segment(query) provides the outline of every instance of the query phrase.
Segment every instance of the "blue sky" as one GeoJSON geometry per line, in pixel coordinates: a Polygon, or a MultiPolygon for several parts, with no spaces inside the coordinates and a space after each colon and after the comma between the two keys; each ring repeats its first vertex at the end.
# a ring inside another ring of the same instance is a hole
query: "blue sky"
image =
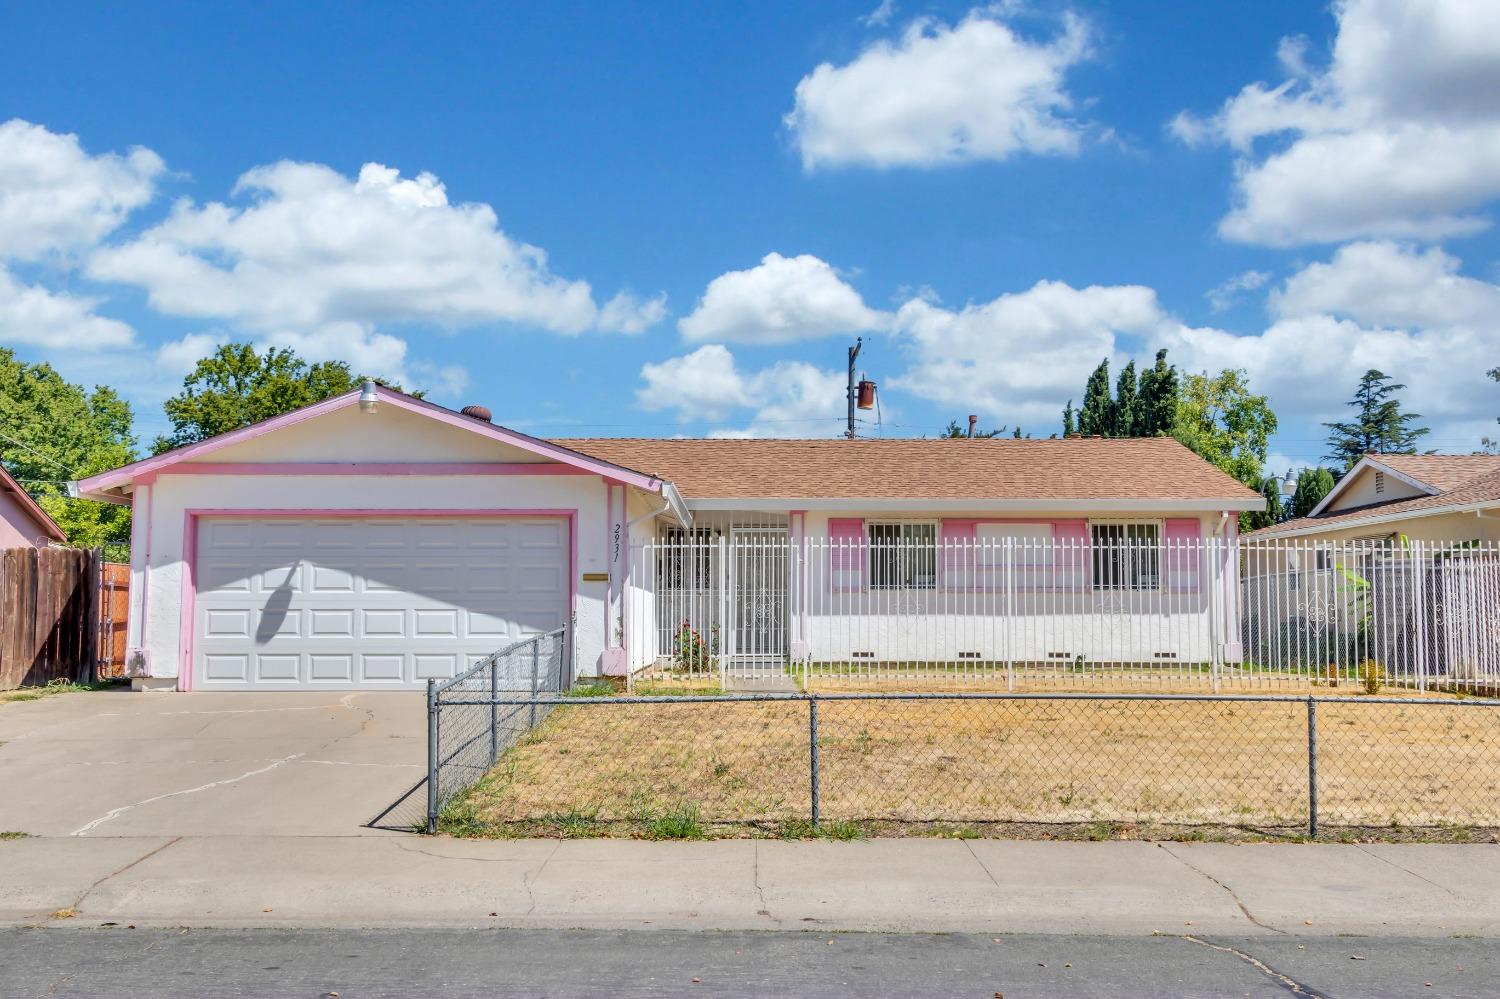
{"type": "Polygon", "coordinates": [[[865,334],[863,365],[881,384],[881,423],[863,433],[927,435],[965,414],[1047,435],[1100,357],[1146,359],[1160,345],[1188,369],[1245,368],[1282,417],[1273,465],[1317,459],[1323,430],[1368,365],[1398,373],[1441,450],[1471,451],[1500,414],[1500,390],[1483,372],[1500,361],[1500,249],[1490,217],[1500,194],[1500,50],[1495,0],[1352,0],[1336,9],[1285,1],[1186,8],[1161,3],[864,3],[450,5],[3,5],[0,125],[0,343],[84,382],[108,381],[133,401],[144,440],[164,429],[160,409],[193,356],[228,338],[285,344],[427,389],[443,404],[488,403],[499,421],[542,435],[833,434],[840,431],[844,347],[865,334]]]}

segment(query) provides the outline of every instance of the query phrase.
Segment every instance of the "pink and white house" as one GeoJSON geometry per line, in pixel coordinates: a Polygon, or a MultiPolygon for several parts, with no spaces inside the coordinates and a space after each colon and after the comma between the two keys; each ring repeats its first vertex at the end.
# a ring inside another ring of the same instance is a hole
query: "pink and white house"
{"type": "Polygon", "coordinates": [[[0,549],[24,547],[45,547],[51,543],[62,543],[66,541],[65,533],[7,470],[0,466],[0,549]]]}
{"type": "MultiPolygon", "coordinates": [[[[1214,588],[1232,589],[1235,515],[1262,500],[1171,440],[954,441],[544,440],[492,424],[483,410],[457,412],[385,388],[369,387],[81,481],[79,495],[134,507],[129,655],[141,684],[189,689],[405,689],[446,677],[514,640],[568,626],[574,675],[622,674],[671,660],[678,617],[712,622],[723,652],[757,660],[994,656],[952,622],[996,614],[1003,594],[1012,616],[1068,593],[1068,615],[1131,606],[1221,619],[1204,639],[1217,647],[1179,650],[1192,659],[1223,655],[1237,632],[1214,588]],[[898,616],[925,615],[932,628],[925,640],[911,634],[898,616]]],[[[1112,656],[1103,646],[1077,655],[1112,656]]]]}

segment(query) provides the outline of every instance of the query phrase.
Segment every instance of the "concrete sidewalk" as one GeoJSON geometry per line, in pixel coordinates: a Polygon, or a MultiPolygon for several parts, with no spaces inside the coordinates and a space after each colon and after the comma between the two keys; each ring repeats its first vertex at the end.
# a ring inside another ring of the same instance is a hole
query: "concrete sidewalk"
{"type": "Polygon", "coordinates": [[[761,841],[658,843],[619,840],[494,842],[415,837],[47,837],[0,842],[0,923],[90,927],[105,923],[206,927],[532,927],[1102,934],[1397,934],[1405,936],[1500,935],[1500,846],[1079,843],[909,839],[845,843],[761,841]]]}

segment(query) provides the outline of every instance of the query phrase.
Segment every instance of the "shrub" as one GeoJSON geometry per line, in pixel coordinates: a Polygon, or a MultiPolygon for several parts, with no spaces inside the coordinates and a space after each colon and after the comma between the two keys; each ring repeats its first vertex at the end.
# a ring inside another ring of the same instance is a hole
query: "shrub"
{"type": "Polygon", "coordinates": [[[1381,666],[1374,660],[1366,657],[1361,664],[1360,669],[1361,682],[1365,693],[1372,696],[1379,693],[1384,677],[1384,672],[1381,666]]]}
{"type": "Polygon", "coordinates": [[[712,668],[718,649],[718,625],[713,625],[710,630],[710,639],[706,641],[699,631],[693,628],[688,620],[684,618],[679,627],[675,637],[674,660],[676,669],[685,672],[698,672],[712,668]]]}
{"type": "Polygon", "coordinates": [[[650,820],[647,825],[646,836],[650,839],[696,840],[705,838],[705,830],[699,818],[698,805],[689,803],[680,805],[650,820]]]}

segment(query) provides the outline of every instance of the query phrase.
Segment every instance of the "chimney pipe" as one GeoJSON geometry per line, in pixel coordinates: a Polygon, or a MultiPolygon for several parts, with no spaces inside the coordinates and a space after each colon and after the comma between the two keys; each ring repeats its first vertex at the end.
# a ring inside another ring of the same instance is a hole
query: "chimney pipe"
{"type": "Polygon", "coordinates": [[[978,416],[974,414],[970,414],[968,417],[968,438],[972,439],[975,435],[978,416]]]}

